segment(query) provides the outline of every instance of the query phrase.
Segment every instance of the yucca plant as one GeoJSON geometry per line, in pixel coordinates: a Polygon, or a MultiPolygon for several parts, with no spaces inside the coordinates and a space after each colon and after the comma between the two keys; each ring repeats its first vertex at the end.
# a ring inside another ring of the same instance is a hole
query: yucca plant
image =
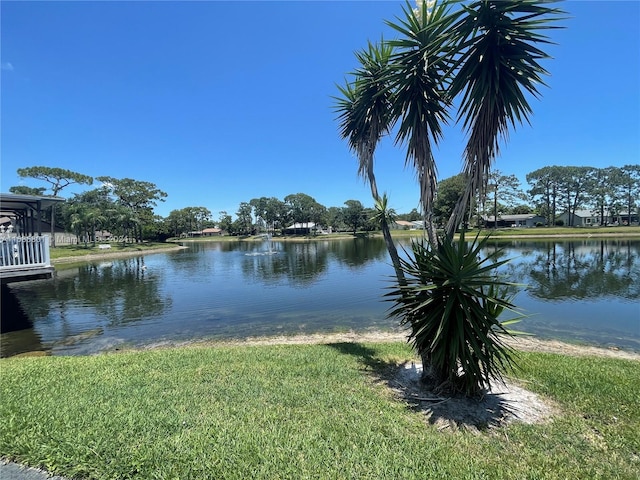
{"type": "Polygon", "coordinates": [[[368,176],[379,213],[384,209],[373,177],[373,152],[383,135],[394,133],[396,144],[406,147],[405,162],[414,167],[420,189],[420,201],[428,239],[414,244],[401,264],[390,236],[385,236],[398,282],[390,296],[395,303],[392,313],[410,327],[409,338],[422,358],[426,373],[445,386],[471,394],[478,393],[512,364],[511,351],[498,336],[507,331],[498,319],[503,310],[515,310],[508,292],[512,285],[499,277],[496,269],[507,261],[498,259],[497,252],[482,258],[481,251],[486,242],[477,238],[468,245],[463,238],[456,244],[452,239],[473,197],[483,198],[490,168],[498,153],[499,145],[518,124],[528,122],[531,112],[528,97],[539,97],[538,87],[547,73],[540,62],[550,57],[540,48],[551,42],[544,34],[564,13],[550,6],[556,0],[416,0],[416,9],[407,1],[400,17],[387,23],[397,37],[370,47],[356,55],[362,67],[354,72],[355,80],[341,89],[336,110],[340,113],[341,134],[358,155],[360,174],[368,176]],[[443,127],[452,117],[457,105],[457,118],[469,136],[463,157],[466,186],[447,225],[445,238],[438,238],[432,220],[437,181],[437,171],[433,149],[443,138],[443,127]]]}
{"type": "Polygon", "coordinates": [[[387,296],[394,304],[389,315],[401,318],[401,323],[409,327],[409,340],[422,358],[424,379],[433,381],[437,390],[460,392],[470,396],[476,395],[489,388],[493,380],[502,380],[502,373],[514,366],[513,351],[503,340],[504,335],[510,335],[505,326],[516,321],[522,316],[511,302],[516,284],[504,280],[496,270],[509,259],[499,260],[500,250],[484,255],[482,251],[486,245],[488,237],[467,242],[462,234],[458,242],[447,236],[435,244],[425,240],[413,241],[411,249],[401,261],[406,281],[406,286],[394,286],[387,296]],[[515,313],[516,317],[503,321],[498,318],[506,310],[515,313]]]}

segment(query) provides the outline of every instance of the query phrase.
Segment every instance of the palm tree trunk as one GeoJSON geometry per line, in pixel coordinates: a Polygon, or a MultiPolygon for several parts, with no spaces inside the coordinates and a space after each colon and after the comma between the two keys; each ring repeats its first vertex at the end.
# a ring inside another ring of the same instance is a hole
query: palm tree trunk
{"type": "Polygon", "coordinates": [[[469,204],[471,198],[474,192],[473,183],[468,181],[465,190],[458,200],[449,219],[445,229],[445,233],[447,237],[452,238],[455,234],[460,223],[464,218],[465,212],[469,204]]]}
{"type": "MultiPolygon", "coordinates": [[[[402,269],[399,255],[390,232],[390,228],[385,218],[384,217],[381,223],[381,228],[384,240],[391,259],[399,286],[404,287],[408,284],[407,283],[402,269]]],[[[367,168],[367,174],[372,196],[375,202],[379,202],[380,200],[379,193],[377,187],[377,183],[373,172],[373,168],[367,168]]]]}

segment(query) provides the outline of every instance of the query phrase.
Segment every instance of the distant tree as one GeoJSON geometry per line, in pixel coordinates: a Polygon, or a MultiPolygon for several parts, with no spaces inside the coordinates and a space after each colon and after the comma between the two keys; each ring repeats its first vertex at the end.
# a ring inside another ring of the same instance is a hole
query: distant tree
{"type": "Polygon", "coordinates": [[[398,213],[397,216],[397,220],[410,221],[414,221],[419,220],[423,217],[422,216],[415,207],[408,213],[398,213]]]}
{"type": "Polygon", "coordinates": [[[532,213],[532,209],[529,205],[519,204],[521,205],[516,205],[510,208],[509,213],[514,215],[523,214],[528,214],[532,213]]]}
{"type": "Polygon", "coordinates": [[[629,224],[631,223],[632,213],[634,206],[637,214],[640,197],[640,165],[635,165],[625,165],[620,170],[619,190],[622,194],[629,224]]]}
{"type": "Polygon", "coordinates": [[[561,167],[555,166],[547,166],[532,172],[526,175],[526,179],[531,188],[528,192],[534,201],[538,199],[539,212],[546,217],[546,223],[548,227],[554,225],[557,211],[558,189],[561,167]]]}
{"type": "MultiPolygon", "coordinates": [[[[21,178],[33,178],[47,182],[51,191],[52,196],[57,197],[60,192],[69,185],[76,184],[86,184],[90,185],[94,182],[92,177],[69,170],[54,167],[36,166],[34,167],[20,168],[16,171],[21,178]]],[[[55,247],[55,203],[51,208],[51,214],[50,218],[51,228],[51,245],[55,247]]]]}
{"type": "Polygon", "coordinates": [[[607,168],[593,168],[589,170],[587,179],[587,195],[588,199],[586,203],[599,218],[599,223],[603,225],[608,224],[612,207],[616,200],[616,189],[612,186],[616,176],[617,167],[609,167],[607,168]]]}
{"type": "Polygon", "coordinates": [[[129,207],[115,202],[113,213],[111,217],[113,221],[112,225],[113,233],[122,238],[123,245],[125,245],[129,239],[135,239],[135,238],[140,230],[141,217],[129,207]]]}
{"type": "MultiPolygon", "coordinates": [[[[312,205],[311,216],[311,221],[316,224],[316,229],[321,225],[326,214],[327,208],[323,205],[317,202],[312,205]]],[[[314,234],[315,232],[317,230],[314,230],[314,234]]]]}
{"type": "Polygon", "coordinates": [[[169,214],[164,221],[167,227],[168,232],[174,237],[178,237],[186,231],[185,223],[183,216],[183,211],[179,209],[173,209],[169,214]]]}
{"type": "Polygon", "coordinates": [[[439,224],[446,223],[452,214],[455,207],[461,195],[465,192],[466,180],[464,174],[459,174],[454,176],[444,179],[438,183],[435,202],[434,203],[434,217],[439,224]]]}
{"type": "Polygon", "coordinates": [[[321,222],[327,208],[320,204],[312,197],[303,193],[298,193],[296,194],[291,194],[285,197],[284,201],[287,207],[292,222],[302,224],[312,222],[318,223],[321,222]]]}
{"type": "Polygon", "coordinates": [[[327,209],[323,223],[331,228],[335,231],[339,230],[343,227],[344,223],[343,214],[343,209],[338,207],[332,206],[327,209]]]}
{"type": "Polygon", "coordinates": [[[233,224],[231,215],[230,215],[225,211],[220,211],[219,214],[218,228],[219,228],[223,231],[225,231],[231,233],[232,228],[232,224],[233,224]]]}
{"type": "Polygon", "coordinates": [[[367,220],[364,207],[360,201],[356,200],[348,200],[343,203],[347,206],[343,208],[343,219],[347,226],[349,226],[354,235],[356,234],[357,230],[365,225],[367,220]]]}
{"type": "Polygon", "coordinates": [[[277,228],[283,228],[287,220],[287,208],[284,202],[275,197],[261,197],[252,199],[249,203],[253,208],[253,212],[256,219],[256,223],[263,227],[268,231],[273,231],[277,228]]]}
{"type": "Polygon", "coordinates": [[[35,188],[24,186],[13,186],[9,188],[9,192],[15,194],[25,195],[42,196],[46,190],[46,187],[39,187],[35,188]]]}
{"type": "Polygon", "coordinates": [[[211,213],[206,207],[187,207],[177,210],[172,210],[169,215],[165,220],[168,231],[172,233],[176,237],[182,234],[193,231],[199,231],[205,228],[205,224],[211,223],[211,213]]]}
{"type": "MultiPolygon", "coordinates": [[[[147,222],[143,227],[143,238],[150,239],[154,241],[164,242],[170,237],[172,236],[167,224],[162,216],[158,215],[154,215],[151,222],[147,222]]],[[[210,226],[205,221],[206,229],[210,226]]]]}
{"type": "Polygon", "coordinates": [[[504,175],[498,170],[492,170],[489,175],[489,182],[487,190],[492,194],[493,204],[493,208],[494,226],[497,226],[498,210],[498,197],[508,210],[511,208],[520,200],[524,200],[526,197],[524,193],[520,188],[520,182],[515,175],[504,175]]]}
{"type": "Polygon", "coordinates": [[[256,220],[256,224],[258,228],[263,227],[268,231],[268,223],[266,219],[267,215],[267,209],[268,197],[261,197],[259,198],[250,199],[249,203],[253,208],[253,212],[256,220]]]}
{"type": "Polygon", "coordinates": [[[573,219],[577,210],[585,205],[587,198],[588,189],[591,167],[585,167],[566,166],[562,167],[558,167],[559,174],[557,183],[558,199],[560,203],[568,214],[568,226],[573,226],[573,219]]]}
{"type": "Polygon", "coordinates": [[[96,231],[98,228],[103,229],[108,226],[114,213],[115,206],[108,196],[108,192],[103,188],[97,188],[75,195],[64,204],[62,210],[66,228],[74,232],[79,238],[84,237],[85,244],[91,240],[95,246],[96,240],[96,231]]]}
{"type": "Polygon", "coordinates": [[[195,231],[199,231],[203,229],[205,223],[211,219],[211,211],[205,207],[200,206],[198,207],[187,207],[184,209],[189,223],[190,229],[195,231]]]}
{"type": "Polygon", "coordinates": [[[157,204],[158,201],[163,201],[167,194],[161,190],[154,184],[150,182],[134,180],[129,178],[119,179],[107,176],[96,177],[98,181],[103,182],[104,186],[116,199],[117,203],[124,207],[129,209],[132,213],[131,218],[136,219],[131,226],[134,234],[133,236],[136,241],[142,241],[142,225],[146,222],[153,222],[153,209],[157,204]]]}
{"type": "Polygon", "coordinates": [[[242,202],[239,206],[238,212],[237,210],[236,215],[236,220],[234,223],[234,228],[237,233],[241,235],[250,235],[253,231],[252,206],[247,202],[242,202]]]}
{"type": "Polygon", "coordinates": [[[278,229],[281,230],[286,227],[290,220],[288,210],[286,203],[272,196],[267,203],[267,221],[272,223],[274,230],[278,229]]]}

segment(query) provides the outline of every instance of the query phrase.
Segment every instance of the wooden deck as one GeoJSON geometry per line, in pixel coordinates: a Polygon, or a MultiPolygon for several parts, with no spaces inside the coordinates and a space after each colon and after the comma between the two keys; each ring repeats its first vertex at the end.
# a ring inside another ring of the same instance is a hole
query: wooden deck
{"type": "Polygon", "coordinates": [[[2,236],[0,239],[0,284],[32,280],[52,278],[54,273],[54,267],[50,264],[49,241],[49,236],[2,236]]]}

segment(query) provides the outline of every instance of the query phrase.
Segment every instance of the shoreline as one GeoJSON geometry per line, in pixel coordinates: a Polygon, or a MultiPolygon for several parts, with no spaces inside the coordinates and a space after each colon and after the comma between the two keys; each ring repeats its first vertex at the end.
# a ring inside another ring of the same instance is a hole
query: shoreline
{"type": "MultiPolygon", "coordinates": [[[[51,265],[97,260],[104,260],[112,258],[124,258],[132,256],[171,252],[189,248],[185,245],[181,245],[176,242],[167,242],[167,247],[131,251],[99,252],[51,259],[51,265]]],[[[491,241],[510,240],[521,240],[552,239],[574,241],[582,238],[587,239],[602,238],[617,239],[640,238],[640,231],[636,233],[581,233],[573,235],[559,234],[503,235],[491,235],[491,241]]],[[[351,235],[319,236],[312,237],[294,236],[275,237],[271,240],[279,242],[305,242],[354,239],[360,237],[351,235]]],[[[184,239],[179,241],[186,243],[238,242],[254,242],[263,241],[263,238],[252,237],[242,238],[226,236],[222,237],[216,237],[192,239],[184,239]]],[[[415,238],[421,236],[417,233],[401,233],[396,235],[391,234],[396,240],[408,238],[415,238]]],[[[368,238],[382,238],[381,234],[377,232],[368,236],[368,238]]]]}
{"type": "Polygon", "coordinates": [[[573,240],[585,238],[587,239],[600,238],[610,238],[614,239],[619,238],[640,238],[640,233],[631,233],[627,232],[618,234],[614,233],[584,233],[572,235],[560,234],[543,234],[521,235],[511,235],[507,234],[503,235],[495,235],[491,236],[491,240],[508,239],[512,240],[517,239],[548,239],[552,238],[566,240],[573,240]]]}
{"type": "MultiPolygon", "coordinates": [[[[599,238],[623,239],[634,238],[640,238],[640,228],[638,232],[625,232],[617,233],[611,232],[593,233],[589,232],[577,233],[543,233],[521,234],[494,234],[491,232],[483,233],[480,237],[488,236],[493,240],[507,239],[511,240],[520,239],[554,239],[571,241],[584,238],[588,239],[599,238]]],[[[339,234],[308,236],[298,235],[300,236],[276,236],[271,238],[272,241],[285,242],[300,242],[342,240],[361,238],[384,238],[380,232],[373,232],[367,235],[339,234]]],[[[169,243],[175,243],[179,242],[190,243],[229,242],[261,242],[265,240],[260,236],[242,237],[228,236],[191,238],[176,240],[169,243]]],[[[422,236],[421,231],[392,231],[391,235],[394,240],[410,238],[418,238],[422,236]]],[[[474,231],[469,231],[468,234],[472,234],[468,238],[475,237],[474,231]]],[[[456,234],[457,239],[460,234],[456,234]]]]}
{"type": "Polygon", "coordinates": [[[132,251],[120,252],[112,252],[106,253],[100,252],[74,256],[56,258],[51,260],[52,265],[68,263],[82,262],[96,260],[104,260],[114,258],[124,258],[134,256],[158,253],[164,253],[172,251],[176,251],[188,248],[181,245],[174,245],[166,247],[153,249],[147,249],[132,251]]]}
{"type": "MultiPolygon", "coordinates": [[[[119,353],[161,349],[186,348],[207,348],[245,346],[280,345],[309,345],[333,343],[374,343],[403,342],[407,341],[406,333],[385,331],[355,332],[351,331],[342,333],[285,335],[263,336],[232,340],[201,340],[169,341],[149,344],[136,347],[127,347],[116,352],[110,351],[102,353],[119,353]]],[[[530,336],[521,336],[506,339],[507,345],[517,351],[560,354],[571,356],[593,356],[607,358],[614,358],[640,361],[640,352],[589,345],[573,344],[557,340],[541,339],[530,336]]]]}

